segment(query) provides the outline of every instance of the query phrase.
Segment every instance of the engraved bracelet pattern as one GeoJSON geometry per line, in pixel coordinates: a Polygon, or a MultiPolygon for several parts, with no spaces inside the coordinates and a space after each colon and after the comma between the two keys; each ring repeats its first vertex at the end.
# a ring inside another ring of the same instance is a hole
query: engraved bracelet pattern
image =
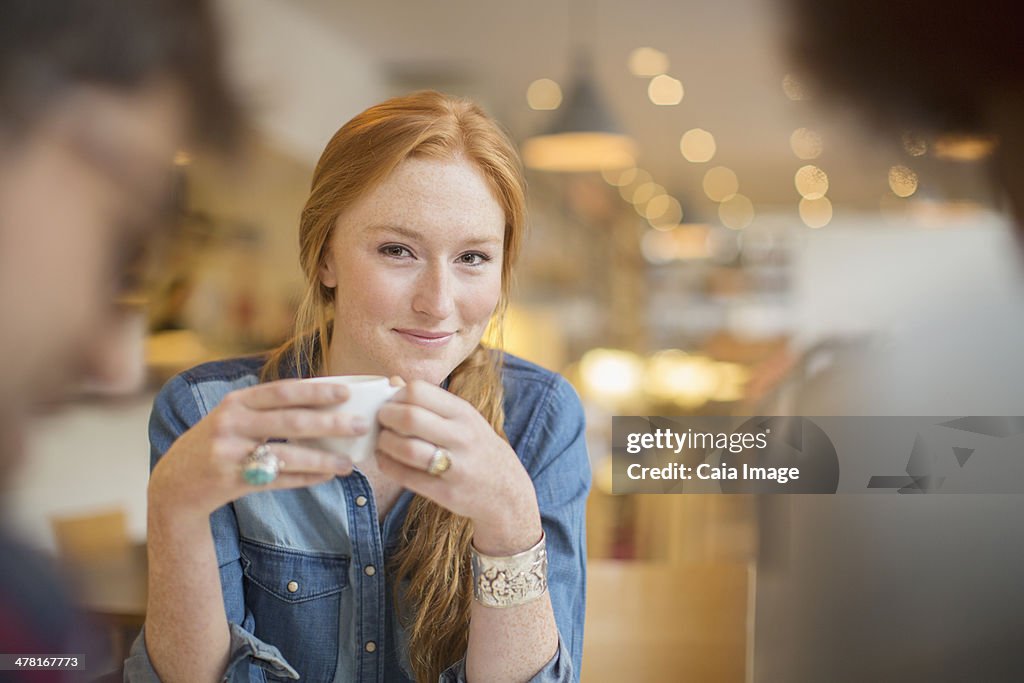
{"type": "Polygon", "coordinates": [[[544,533],[540,541],[530,549],[514,555],[505,557],[494,557],[481,554],[471,544],[471,560],[473,576],[474,598],[484,606],[502,608],[511,607],[526,603],[542,596],[547,591],[547,569],[548,565],[544,533]]]}

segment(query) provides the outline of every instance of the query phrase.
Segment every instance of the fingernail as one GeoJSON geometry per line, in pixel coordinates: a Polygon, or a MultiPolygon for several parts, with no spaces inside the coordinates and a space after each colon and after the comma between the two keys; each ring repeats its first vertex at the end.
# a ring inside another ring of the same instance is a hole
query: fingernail
{"type": "Polygon", "coordinates": [[[351,427],[355,430],[361,433],[367,431],[369,426],[367,420],[362,416],[354,416],[351,421],[351,427]]]}

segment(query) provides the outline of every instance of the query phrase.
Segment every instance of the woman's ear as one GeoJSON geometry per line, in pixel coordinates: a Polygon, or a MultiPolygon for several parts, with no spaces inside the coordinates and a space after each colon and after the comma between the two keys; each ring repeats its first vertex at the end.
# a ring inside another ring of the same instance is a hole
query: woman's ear
{"type": "Polygon", "coordinates": [[[319,271],[319,275],[322,285],[328,288],[333,288],[337,287],[337,278],[335,273],[331,250],[329,245],[325,245],[320,262],[319,271]]]}

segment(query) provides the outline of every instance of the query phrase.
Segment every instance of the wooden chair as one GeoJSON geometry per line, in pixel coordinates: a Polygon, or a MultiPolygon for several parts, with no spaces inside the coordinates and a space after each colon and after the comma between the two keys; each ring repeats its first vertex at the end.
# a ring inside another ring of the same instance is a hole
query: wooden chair
{"type": "Polygon", "coordinates": [[[58,556],[75,581],[82,609],[91,618],[107,627],[109,631],[112,661],[111,666],[119,669],[144,621],[146,582],[145,546],[132,542],[127,531],[127,515],[123,509],[111,509],[83,515],[52,517],[50,521],[58,551],[58,556]]]}
{"type": "Polygon", "coordinates": [[[118,553],[127,552],[131,545],[127,530],[127,515],[123,509],[113,509],[80,516],[53,516],[50,521],[56,542],[59,556],[63,561],[73,564],[87,563],[118,553]]]}

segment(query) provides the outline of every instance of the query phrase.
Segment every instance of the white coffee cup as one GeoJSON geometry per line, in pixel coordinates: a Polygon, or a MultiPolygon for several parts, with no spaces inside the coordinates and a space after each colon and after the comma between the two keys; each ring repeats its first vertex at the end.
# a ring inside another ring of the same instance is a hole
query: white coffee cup
{"type": "Polygon", "coordinates": [[[305,440],[307,445],[347,456],[354,463],[360,462],[373,455],[379,433],[379,426],[376,418],[380,407],[402,388],[391,384],[387,377],[376,375],[349,375],[311,378],[302,381],[309,382],[343,384],[349,387],[350,397],[345,402],[322,408],[322,410],[332,410],[362,416],[370,427],[368,433],[355,437],[323,437],[305,440]]]}

